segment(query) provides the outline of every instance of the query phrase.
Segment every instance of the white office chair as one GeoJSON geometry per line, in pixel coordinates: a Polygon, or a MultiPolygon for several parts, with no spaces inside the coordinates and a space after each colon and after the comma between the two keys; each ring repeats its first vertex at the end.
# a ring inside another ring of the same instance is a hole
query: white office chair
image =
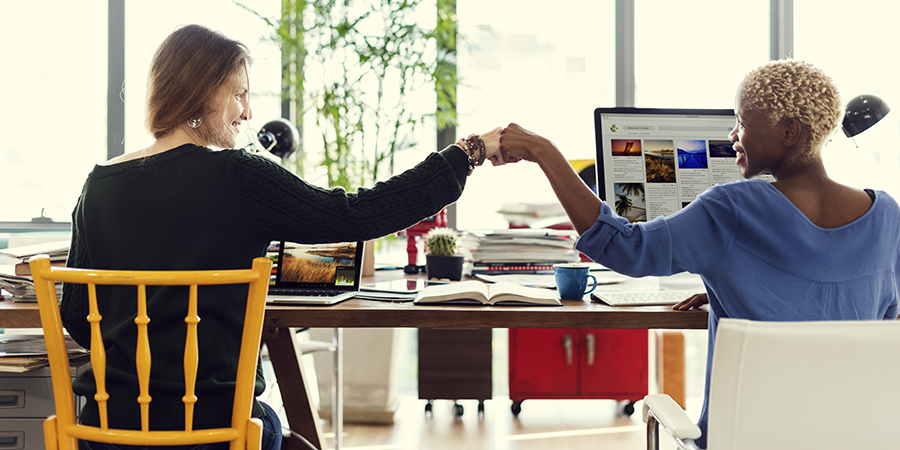
{"type": "MultiPolygon", "coordinates": [[[[709,450],[780,449],[896,449],[900,444],[900,384],[900,321],[764,322],[729,319],[722,319],[719,324],[711,372],[708,439],[709,450]]],[[[643,417],[647,425],[648,449],[658,449],[658,426],[662,425],[682,448],[696,448],[694,440],[700,436],[700,430],[671,398],[662,394],[645,396],[643,417]]]]}

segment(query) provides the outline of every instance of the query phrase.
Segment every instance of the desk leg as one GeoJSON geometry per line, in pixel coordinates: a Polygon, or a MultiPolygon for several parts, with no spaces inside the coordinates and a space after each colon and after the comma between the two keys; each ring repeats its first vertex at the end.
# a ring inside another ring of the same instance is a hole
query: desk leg
{"type": "Polygon", "coordinates": [[[660,392],[668,395],[683,408],[686,408],[685,393],[685,367],[684,360],[685,354],[684,335],[682,331],[667,331],[657,330],[657,379],[660,392]]]}
{"type": "MultiPolygon", "coordinates": [[[[296,345],[293,330],[285,327],[267,327],[264,331],[263,340],[268,349],[269,355],[279,387],[288,422],[288,427],[292,432],[300,435],[317,448],[322,448],[322,432],[317,411],[310,396],[299,352],[296,345]]],[[[285,450],[298,450],[307,448],[302,441],[292,436],[286,436],[281,447],[285,450]]]]}

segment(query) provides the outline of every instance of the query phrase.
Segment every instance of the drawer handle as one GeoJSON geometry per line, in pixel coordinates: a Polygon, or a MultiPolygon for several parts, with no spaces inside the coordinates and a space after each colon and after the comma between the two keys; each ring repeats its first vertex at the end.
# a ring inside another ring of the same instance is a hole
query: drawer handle
{"type": "Polygon", "coordinates": [[[4,390],[0,392],[0,409],[23,408],[25,403],[25,391],[17,390],[4,390]]]}
{"type": "Polygon", "coordinates": [[[593,366],[595,358],[595,349],[596,345],[595,341],[595,337],[592,333],[588,333],[585,338],[586,339],[587,355],[587,362],[588,366],[593,366]]]}
{"type": "Polygon", "coordinates": [[[24,448],[24,432],[16,431],[11,432],[0,432],[0,449],[7,450],[18,450],[24,448]]]}
{"type": "Polygon", "coordinates": [[[573,345],[572,338],[570,334],[564,335],[563,343],[566,353],[566,361],[569,366],[573,365],[573,345]]]}

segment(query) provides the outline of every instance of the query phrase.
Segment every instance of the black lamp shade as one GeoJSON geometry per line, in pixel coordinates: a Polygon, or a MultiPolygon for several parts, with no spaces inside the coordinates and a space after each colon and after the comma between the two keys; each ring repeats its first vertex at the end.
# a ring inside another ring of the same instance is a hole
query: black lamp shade
{"type": "Polygon", "coordinates": [[[887,104],[882,101],[879,97],[872,95],[861,95],[854,98],[847,103],[845,114],[843,120],[842,129],[847,137],[853,137],[861,133],[869,128],[883,118],[890,110],[887,104]]]}
{"type": "Polygon", "coordinates": [[[299,145],[299,135],[296,127],[287,120],[282,118],[273,120],[265,124],[260,130],[257,135],[259,142],[273,154],[281,158],[286,158],[295,152],[299,145]]]}

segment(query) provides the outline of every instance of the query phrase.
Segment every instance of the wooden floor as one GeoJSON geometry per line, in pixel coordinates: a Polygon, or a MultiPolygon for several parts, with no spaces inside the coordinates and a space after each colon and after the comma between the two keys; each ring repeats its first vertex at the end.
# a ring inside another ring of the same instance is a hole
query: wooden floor
{"type": "MultiPolygon", "coordinates": [[[[622,415],[621,405],[612,400],[525,400],[518,416],[512,414],[507,383],[508,373],[507,337],[504,331],[494,330],[494,398],[485,402],[485,415],[478,415],[476,400],[459,400],[464,410],[461,417],[455,417],[453,400],[435,400],[430,414],[424,413],[427,401],[418,399],[416,376],[401,377],[395,389],[400,400],[392,425],[344,423],[342,450],[530,450],[534,449],[573,450],[589,449],[636,450],[646,449],[645,425],[641,418],[642,401],[636,402],[633,416],[622,415]]],[[[687,332],[686,358],[688,365],[686,372],[688,414],[696,420],[702,401],[702,379],[705,362],[705,331],[694,330],[687,332]]],[[[262,399],[279,410],[278,386],[271,374],[265,354],[262,364],[271,383],[262,399]]],[[[323,416],[322,423],[324,449],[334,449],[331,421],[323,416]]],[[[662,438],[660,449],[669,450],[677,448],[669,437],[662,438]]],[[[404,359],[414,364],[417,349],[410,347],[404,350],[407,354],[404,359]]],[[[656,388],[651,379],[650,391],[654,393],[656,388]]]]}
{"type": "MultiPolygon", "coordinates": [[[[358,450],[461,450],[466,449],[501,450],[521,450],[544,449],[562,450],[603,449],[639,450],[645,448],[645,426],[640,417],[641,402],[637,402],[637,410],[630,418],[621,414],[617,402],[609,400],[526,400],[519,415],[515,416],[510,412],[510,400],[501,396],[485,402],[485,413],[482,418],[477,411],[477,400],[460,400],[465,412],[458,419],[454,413],[454,402],[450,400],[435,400],[430,416],[425,413],[426,401],[412,396],[403,396],[393,425],[344,424],[343,448],[358,450]]],[[[330,422],[322,421],[326,448],[333,448],[333,435],[330,422]]],[[[662,449],[675,448],[674,444],[663,441],[662,449]]],[[[700,399],[691,399],[691,405],[698,404],[700,399]]]]}

